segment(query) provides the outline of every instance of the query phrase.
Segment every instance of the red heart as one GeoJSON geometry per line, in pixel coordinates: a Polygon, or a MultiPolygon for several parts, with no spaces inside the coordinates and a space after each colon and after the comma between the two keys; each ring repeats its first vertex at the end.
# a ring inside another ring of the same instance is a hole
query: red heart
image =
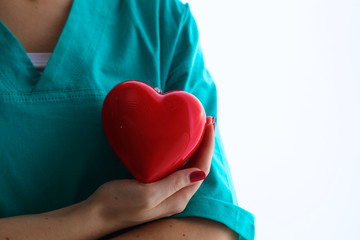
{"type": "Polygon", "coordinates": [[[157,92],[154,88],[142,82],[134,80],[129,80],[116,85],[107,95],[103,103],[102,116],[103,125],[106,136],[111,146],[120,160],[136,179],[142,182],[147,183],[161,179],[174,171],[184,164],[197,148],[200,143],[204,133],[206,117],[204,109],[199,100],[194,96],[184,91],[173,91],[163,94],[157,92]]]}

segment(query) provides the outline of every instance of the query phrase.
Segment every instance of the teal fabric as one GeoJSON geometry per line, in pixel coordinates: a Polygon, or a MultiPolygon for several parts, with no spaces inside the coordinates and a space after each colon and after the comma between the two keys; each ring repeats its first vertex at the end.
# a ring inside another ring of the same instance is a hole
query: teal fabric
{"type": "MultiPolygon", "coordinates": [[[[173,90],[185,90],[197,96],[204,106],[208,116],[217,116],[217,99],[215,83],[205,66],[200,44],[197,26],[188,4],[184,4],[177,0],[74,0],[68,19],[54,51],[42,75],[36,70],[19,42],[4,24],[0,23],[0,217],[38,213],[52,210],[73,204],[87,198],[102,184],[109,180],[131,178],[131,176],[117,158],[108,143],[103,131],[101,119],[101,111],[103,100],[112,87],[125,80],[141,80],[165,92],[173,90]]],[[[217,127],[216,136],[216,144],[210,173],[185,210],[174,217],[198,216],[215,220],[225,224],[239,234],[239,239],[254,239],[254,216],[238,206],[229,168],[221,141],[221,138],[217,127]]]]}

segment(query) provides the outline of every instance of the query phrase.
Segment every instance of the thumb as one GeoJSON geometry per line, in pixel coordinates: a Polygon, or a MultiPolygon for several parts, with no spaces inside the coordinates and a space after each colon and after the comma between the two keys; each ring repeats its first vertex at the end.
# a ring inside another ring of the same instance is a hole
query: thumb
{"type": "Polygon", "coordinates": [[[151,183],[155,188],[159,190],[160,191],[156,191],[156,194],[160,194],[155,198],[160,202],[161,202],[174,194],[185,187],[189,186],[205,179],[206,175],[204,171],[203,171],[198,168],[189,168],[185,169],[179,170],[160,180],[156,182],[151,183]]]}

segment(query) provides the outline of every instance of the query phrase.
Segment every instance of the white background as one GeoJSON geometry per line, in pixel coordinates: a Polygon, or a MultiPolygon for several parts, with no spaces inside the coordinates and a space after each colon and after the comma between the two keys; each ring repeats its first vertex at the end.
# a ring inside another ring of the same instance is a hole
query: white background
{"type": "Polygon", "coordinates": [[[188,3],[198,25],[206,65],[218,86],[219,98],[219,111],[218,124],[231,168],[240,206],[256,215],[256,240],[268,239],[285,240],[293,239],[360,240],[360,234],[360,46],[360,0],[273,0],[236,1],[224,0],[183,0],[188,3]]]}

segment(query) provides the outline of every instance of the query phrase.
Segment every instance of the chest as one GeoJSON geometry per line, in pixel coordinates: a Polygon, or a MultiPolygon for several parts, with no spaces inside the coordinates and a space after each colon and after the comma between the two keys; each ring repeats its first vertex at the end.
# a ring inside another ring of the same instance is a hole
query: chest
{"type": "MultiPolygon", "coordinates": [[[[136,14],[129,12],[130,8],[119,4],[122,0],[117,1],[113,0],[74,0],[69,13],[64,18],[48,16],[54,23],[49,23],[45,10],[38,14],[30,14],[36,16],[38,25],[25,23],[25,27],[20,23],[32,18],[26,18],[22,15],[4,14],[4,5],[6,10],[11,9],[6,1],[0,1],[1,20],[0,30],[0,101],[41,101],[68,98],[74,99],[82,95],[100,95],[110,90],[115,84],[125,80],[134,79],[147,81],[153,86],[162,86],[168,74],[161,74],[161,68],[159,42],[157,31],[157,26],[152,23],[158,20],[155,14],[148,14],[149,18],[141,25],[132,17],[136,14]],[[34,66],[26,52],[53,52],[41,75],[34,66]],[[57,29],[61,34],[56,41],[50,41],[55,31],[51,29],[57,29]],[[31,27],[37,34],[31,32],[27,35],[19,29],[27,29],[31,27]],[[14,21],[6,21],[11,17],[14,21]],[[52,47],[46,43],[53,43],[52,47]],[[40,42],[45,44],[35,44],[40,42]],[[52,49],[56,43],[56,47],[52,49]]],[[[166,52],[162,51],[164,61],[169,62],[166,52]]],[[[27,10],[24,15],[29,14],[27,10]]]]}
{"type": "Polygon", "coordinates": [[[26,52],[52,52],[59,38],[66,21],[72,5],[72,0],[58,1],[35,1],[14,0],[10,1],[0,1],[0,18],[2,21],[16,37],[26,52]]]}

